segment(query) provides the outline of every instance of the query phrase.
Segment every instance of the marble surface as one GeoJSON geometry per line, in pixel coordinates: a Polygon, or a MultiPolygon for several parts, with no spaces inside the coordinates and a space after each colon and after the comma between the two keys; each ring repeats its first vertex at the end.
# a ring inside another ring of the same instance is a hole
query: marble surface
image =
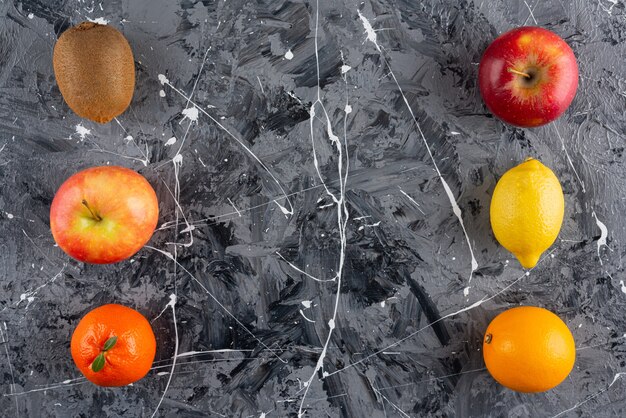
{"type": "Polygon", "coordinates": [[[221,417],[313,417],[626,416],[626,289],[623,262],[625,232],[626,6],[623,0],[493,1],[414,0],[318,1],[157,0],[149,1],[0,1],[0,412],[3,417],[93,417],[108,416],[221,417]],[[109,266],[84,265],[71,260],[55,245],[49,230],[49,207],[57,187],[75,171],[102,163],[131,167],[147,177],[160,196],[160,225],[150,244],[129,261],[109,266]],[[580,87],[572,105],[560,120],[539,129],[514,129],[488,114],[477,90],[477,65],[483,50],[499,33],[527,23],[553,29],[571,45],[580,62],[580,87]],[[123,31],[136,55],[137,83],[131,107],[115,121],[102,126],[79,118],[64,104],[52,72],[52,49],[60,32],[86,19],[97,19],[123,31]],[[548,307],[564,319],[575,336],[578,357],[572,374],[556,389],[539,395],[517,394],[498,385],[485,370],[480,346],[486,325],[499,312],[519,304],[548,307]],[[566,204],[565,222],[556,243],[529,274],[495,241],[489,225],[489,199],[499,176],[530,155],[552,168],[562,182],[566,204]],[[136,308],[152,321],[158,344],[154,369],[142,380],[124,388],[99,388],[83,380],[68,353],[71,334],[82,315],[98,305],[113,302],[136,308]]]}

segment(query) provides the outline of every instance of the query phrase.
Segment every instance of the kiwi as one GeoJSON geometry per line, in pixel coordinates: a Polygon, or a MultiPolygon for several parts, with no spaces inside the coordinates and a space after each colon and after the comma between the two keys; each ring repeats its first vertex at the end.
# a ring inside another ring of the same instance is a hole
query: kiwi
{"type": "Polygon", "coordinates": [[[125,37],[113,27],[92,22],[83,22],[63,32],[54,47],[53,62],[55,77],[64,100],[73,111],[80,116],[99,123],[106,123],[125,111],[132,99],[135,82],[135,70],[133,54],[129,44],[125,37]]]}

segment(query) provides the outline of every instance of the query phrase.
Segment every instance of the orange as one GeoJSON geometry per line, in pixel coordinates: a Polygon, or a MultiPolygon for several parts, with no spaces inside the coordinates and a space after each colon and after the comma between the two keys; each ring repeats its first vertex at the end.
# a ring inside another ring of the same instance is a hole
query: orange
{"type": "Polygon", "coordinates": [[[517,307],[505,311],[496,316],[488,326],[483,343],[483,354],[487,369],[494,379],[504,386],[519,392],[541,392],[549,390],[560,384],[568,375],[572,369],[575,361],[575,345],[573,337],[566,324],[555,314],[545,309],[537,307],[517,307]]]}
{"type": "Polygon", "coordinates": [[[71,341],[71,353],[76,366],[89,381],[101,386],[123,386],[134,382],[145,376],[150,369],[153,362],[156,350],[156,340],[150,324],[142,314],[135,310],[118,304],[107,304],[94,309],[88,313],[82,318],[74,331],[71,341]]]}

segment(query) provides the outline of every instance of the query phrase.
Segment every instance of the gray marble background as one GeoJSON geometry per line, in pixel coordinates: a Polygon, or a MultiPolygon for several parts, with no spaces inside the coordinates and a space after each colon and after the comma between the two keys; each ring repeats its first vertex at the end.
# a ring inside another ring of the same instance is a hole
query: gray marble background
{"type": "Polygon", "coordinates": [[[70,1],[0,1],[0,414],[9,417],[96,417],[105,416],[228,417],[327,416],[361,417],[576,416],[626,416],[626,289],[623,263],[625,231],[626,6],[623,0],[575,1],[327,0],[316,2],[212,0],[70,1]],[[160,227],[148,246],[127,262],[108,266],[85,265],[71,260],[54,244],[49,228],[49,207],[57,187],[75,171],[100,164],[117,164],[135,169],[148,178],[160,197],[160,227]],[[477,67],[483,50],[500,33],[527,23],[554,30],[570,44],[579,60],[580,86],[573,104],[560,120],[539,129],[516,129],[499,122],[486,111],[477,89],[477,67]],[[78,118],[62,100],[52,72],[52,49],[60,32],[86,19],[100,19],[124,32],[136,58],[137,84],[131,107],[115,121],[103,126],[78,118]],[[572,330],[578,348],[575,368],[562,385],[549,392],[531,395],[515,393],[498,385],[485,370],[480,345],[486,325],[499,312],[520,304],[546,307],[561,316],[572,330]],[[536,268],[526,275],[515,258],[496,243],[489,225],[489,198],[499,176],[531,155],[553,169],[563,184],[567,211],[560,237],[536,268]],[[152,321],[158,344],[154,369],[141,381],[124,388],[99,388],[85,381],[73,364],[68,347],[72,331],[84,313],[99,305],[116,302],[136,308],[152,321]]]}

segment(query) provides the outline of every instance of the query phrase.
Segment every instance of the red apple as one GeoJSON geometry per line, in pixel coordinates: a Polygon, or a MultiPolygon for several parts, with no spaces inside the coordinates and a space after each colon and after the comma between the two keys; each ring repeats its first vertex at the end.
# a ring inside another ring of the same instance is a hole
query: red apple
{"type": "Polygon", "coordinates": [[[52,202],[50,214],[50,225],[55,241],[70,256],[80,261],[99,264],[114,263],[130,257],[142,248],[151,237],[157,224],[159,211],[157,198],[154,190],[145,178],[133,170],[115,166],[102,166],[87,169],[74,174],[61,185],[52,202]]]}
{"type": "Polygon", "coordinates": [[[479,86],[481,94],[489,110],[496,116],[507,123],[522,127],[535,127],[551,122],[557,118],[567,109],[574,97],[578,86],[578,69],[575,56],[565,41],[553,32],[539,27],[520,27],[498,37],[484,52],[479,68],[479,86]]]}

